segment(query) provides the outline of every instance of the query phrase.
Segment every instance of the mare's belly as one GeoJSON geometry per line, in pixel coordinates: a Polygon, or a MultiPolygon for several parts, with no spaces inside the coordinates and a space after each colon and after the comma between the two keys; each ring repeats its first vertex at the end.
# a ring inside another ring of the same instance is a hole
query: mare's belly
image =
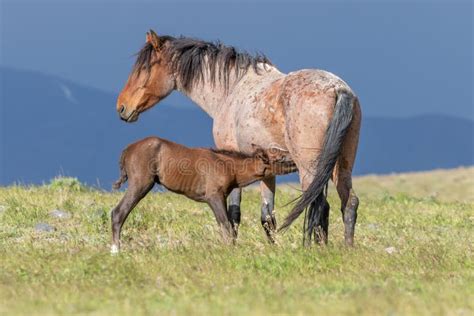
{"type": "Polygon", "coordinates": [[[254,150],[253,145],[265,148],[275,147],[286,148],[284,134],[285,126],[283,105],[279,99],[280,80],[276,80],[273,84],[268,86],[264,89],[256,91],[249,91],[249,95],[238,100],[234,100],[230,106],[228,111],[222,113],[215,118],[213,131],[216,144],[219,148],[231,149],[249,153],[254,150]]]}

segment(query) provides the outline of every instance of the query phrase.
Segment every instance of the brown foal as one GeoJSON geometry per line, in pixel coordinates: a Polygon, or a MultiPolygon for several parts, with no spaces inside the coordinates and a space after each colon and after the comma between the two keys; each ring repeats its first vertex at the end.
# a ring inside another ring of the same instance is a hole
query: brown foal
{"type": "Polygon", "coordinates": [[[238,228],[233,226],[230,216],[227,211],[227,197],[233,189],[243,187],[272,175],[296,171],[295,164],[287,159],[287,153],[275,148],[266,151],[258,148],[250,155],[229,151],[199,148],[190,148],[156,137],[149,137],[130,145],[123,151],[120,161],[121,176],[112,188],[117,189],[128,180],[128,188],[126,194],[112,212],[112,240],[111,253],[119,252],[120,244],[120,234],[122,226],[130,212],[153,187],[155,183],[161,184],[170,191],[184,195],[193,200],[206,203],[210,206],[221,229],[225,241],[235,240],[238,228]]]}

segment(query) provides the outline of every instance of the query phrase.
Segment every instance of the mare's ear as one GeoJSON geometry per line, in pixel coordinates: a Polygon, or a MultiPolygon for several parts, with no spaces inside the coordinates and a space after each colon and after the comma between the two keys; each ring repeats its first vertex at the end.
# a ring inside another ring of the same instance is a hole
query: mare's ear
{"type": "Polygon", "coordinates": [[[146,35],[146,42],[152,44],[155,50],[159,50],[161,46],[161,41],[157,34],[152,30],[150,28],[150,30],[146,35]]]}

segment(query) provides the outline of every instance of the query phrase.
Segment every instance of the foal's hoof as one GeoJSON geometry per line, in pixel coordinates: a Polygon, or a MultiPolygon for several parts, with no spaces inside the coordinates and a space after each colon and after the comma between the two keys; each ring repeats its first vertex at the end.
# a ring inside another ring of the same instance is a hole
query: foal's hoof
{"type": "Polygon", "coordinates": [[[116,245],[112,245],[110,251],[111,254],[114,255],[118,254],[120,251],[118,246],[116,245]]]}

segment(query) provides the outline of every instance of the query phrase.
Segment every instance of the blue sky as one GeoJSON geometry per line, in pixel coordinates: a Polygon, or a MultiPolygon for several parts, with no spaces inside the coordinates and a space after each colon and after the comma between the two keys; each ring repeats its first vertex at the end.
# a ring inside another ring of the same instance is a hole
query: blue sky
{"type": "MultiPolygon", "coordinates": [[[[305,68],[322,68],[337,74],[350,84],[360,97],[365,115],[372,116],[404,117],[427,113],[438,113],[473,119],[473,43],[472,24],[473,8],[472,1],[399,1],[273,2],[261,1],[255,2],[233,1],[218,2],[108,1],[49,1],[1,0],[1,36],[0,65],[31,70],[57,75],[97,88],[118,93],[125,81],[134,59],[133,55],[144,42],[146,31],[151,27],[161,34],[192,36],[208,40],[220,39],[224,43],[254,52],[263,52],[284,72],[305,68]]],[[[177,105],[190,106],[190,101],[175,93],[167,102],[177,105]]]]}

